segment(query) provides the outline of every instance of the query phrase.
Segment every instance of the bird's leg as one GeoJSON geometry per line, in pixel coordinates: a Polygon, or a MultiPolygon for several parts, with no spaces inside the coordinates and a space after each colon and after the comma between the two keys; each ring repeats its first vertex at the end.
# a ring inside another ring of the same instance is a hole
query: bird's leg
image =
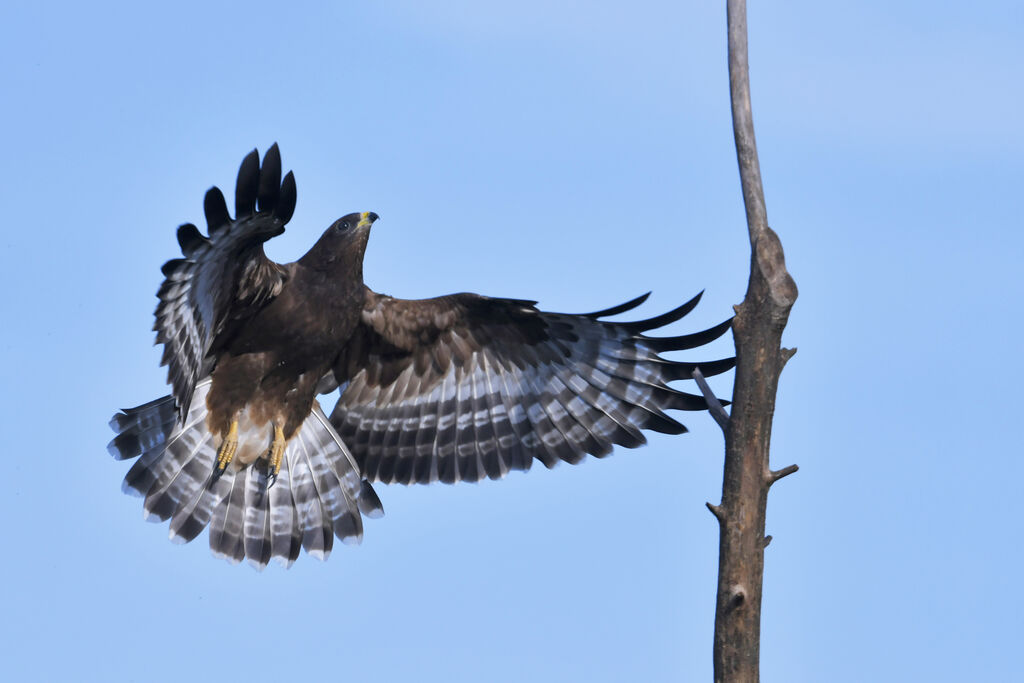
{"type": "Polygon", "coordinates": [[[267,455],[270,462],[270,472],[268,478],[268,488],[274,484],[281,468],[281,464],[286,445],[283,428],[274,422],[274,438],[267,455]]]}
{"type": "Polygon", "coordinates": [[[214,471],[214,479],[219,478],[233,459],[238,447],[238,420],[233,420],[230,424],[228,433],[223,438],[218,450],[216,465],[214,471]]]}

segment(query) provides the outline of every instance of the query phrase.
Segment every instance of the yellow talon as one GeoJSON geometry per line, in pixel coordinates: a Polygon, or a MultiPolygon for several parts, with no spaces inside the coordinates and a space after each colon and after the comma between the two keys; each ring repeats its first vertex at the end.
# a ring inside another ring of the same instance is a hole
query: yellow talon
{"type": "Polygon", "coordinates": [[[273,485],[280,471],[284,452],[286,447],[286,442],[282,428],[275,424],[274,429],[274,438],[267,456],[270,461],[269,486],[273,485]]]}
{"type": "Polygon", "coordinates": [[[224,437],[218,450],[216,467],[215,471],[217,475],[222,474],[233,459],[238,447],[238,422],[236,420],[231,422],[228,434],[224,437]]]}

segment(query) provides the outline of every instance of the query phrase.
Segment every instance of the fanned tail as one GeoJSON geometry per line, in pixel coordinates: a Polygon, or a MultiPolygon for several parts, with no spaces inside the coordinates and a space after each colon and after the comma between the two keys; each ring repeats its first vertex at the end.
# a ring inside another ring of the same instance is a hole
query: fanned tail
{"type": "Polygon", "coordinates": [[[211,382],[208,378],[197,384],[192,402],[181,423],[171,395],[116,414],[109,423],[117,434],[107,448],[117,460],[136,459],[125,478],[122,489],[144,497],[144,514],[149,521],[170,521],[169,534],[173,542],[191,542],[209,525],[211,551],[235,564],[245,559],[261,570],[272,558],[288,568],[297,558],[301,547],[316,558],[327,559],[335,536],[346,543],[360,542],[362,535],[362,515],[373,518],[382,515],[382,506],[371,486],[363,480],[354,459],[317,404],[285,451],[282,467],[274,485],[268,488],[268,463],[263,457],[246,466],[231,465],[219,479],[212,478],[219,440],[208,432],[206,424],[206,399],[211,382]]]}

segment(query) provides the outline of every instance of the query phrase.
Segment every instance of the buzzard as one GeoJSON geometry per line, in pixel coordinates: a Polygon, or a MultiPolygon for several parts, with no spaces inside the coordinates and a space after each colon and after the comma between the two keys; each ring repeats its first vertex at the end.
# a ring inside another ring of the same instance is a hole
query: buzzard
{"type": "MultiPolygon", "coordinates": [[[[186,223],[176,232],[183,256],[165,263],[154,324],[172,394],[113,416],[110,451],[116,459],[136,459],[124,479],[123,490],[143,495],[146,518],[169,522],[170,538],[188,543],[208,527],[211,551],[236,563],[245,558],[261,569],[273,558],[288,567],[303,550],[324,560],[335,538],[351,543],[361,540],[363,518],[382,515],[382,506],[370,482],[427,483],[497,479],[539,461],[547,466],[610,454],[613,444],[634,448],[646,442],[642,429],[674,434],[686,431],[666,410],[705,410],[705,399],[666,386],[670,381],[688,378],[697,364],[664,359],[657,353],[696,348],[726,333],[730,320],[698,333],[654,338],[644,333],[680,319],[697,305],[700,295],[668,313],[632,323],[603,320],[641,305],[648,295],[588,315],[541,312],[535,302],[462,293],[426,300],[403,300],[374,292],[363,284],[363,257],[376,213],[351,213],[335,221],[301,259],[283,266],[266,258],[262,243],[284,231],[297,203],[293,173],[282,176],[279,151],[275,143],[261,160],[256,149],[244,158],[237,177],[234,219],[219,188],[210,188],[203,202],[209,235],[186,223]],[[328,418],[315,397],[341,387],[340,398],[328,418]]],[[[733,358],[698,364],[706,376],[729,370],[733,358]]]]}

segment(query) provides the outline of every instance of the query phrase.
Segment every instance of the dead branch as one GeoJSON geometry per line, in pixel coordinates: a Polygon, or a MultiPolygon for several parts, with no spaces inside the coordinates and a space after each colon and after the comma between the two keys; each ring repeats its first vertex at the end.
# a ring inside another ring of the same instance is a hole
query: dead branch
{"type": "Polygon", "coordinates": [[[731,415],[726,428],[726,451],[721,505],[708,505],[720,523],[720,550],[714,645],[714,680],[753,683],[759,680],[759,642],[764,550],[772,538],[765,535],[767,495],[772,483],[798,470],[796,464],[774,472],[769,468],[769,446],[779,374],[794,351],[781,348],[781,337],[798,290],[786,269],[780,238],[768,225],[755,139],[750,98],[745,0],[727,0],[730,89],[735,142],[751,248],[751,272],[744,301],[737,307],[733,327],[737,364],[731,415]]]}

